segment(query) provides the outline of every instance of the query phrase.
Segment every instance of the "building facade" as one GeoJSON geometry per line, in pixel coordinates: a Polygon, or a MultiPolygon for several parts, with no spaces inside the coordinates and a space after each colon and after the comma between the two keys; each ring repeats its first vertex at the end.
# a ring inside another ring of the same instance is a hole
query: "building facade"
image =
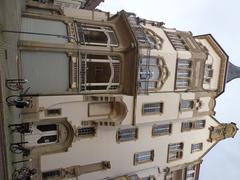
{"type": "Polygon", "coordinates": [[[210,34],[195,36],[190,32],[181,31],[165,27],[164,23],[141,19],[134,14],[121,11],[114,15],[104,12],[70,8],[27,2],[25,11],[22,15],[21,35],[18,44],[18,78],[30,80],[26,87],[30,88],[25,98],[31,102],[31,106],[22,109],[20,117],[24,123],[29,123],[31,131],[22,135],[25,142],[24,146],[30,150],[29,158],[33,159],[28,166],[37,170],[36,174],[31,177],[35,179],[74,179],[93,180],[98,179],[113,180],[198,180],[202,157],[221,140],[234,136],[238,130],[234,123],[227,124],[221,123],[214,118],[215,99],[224,91],[228,61],[228,56],[210,34]]]}
{"type": "Polygon", "coordinates": [[[32,3],[33,4],[36,6],[38,5],[44,7],[45,5],[50,6],[54,6],[64,8],[82,9],[93,10],[102,2],[105,0],[26,0],[29,7],[32,3]]]}

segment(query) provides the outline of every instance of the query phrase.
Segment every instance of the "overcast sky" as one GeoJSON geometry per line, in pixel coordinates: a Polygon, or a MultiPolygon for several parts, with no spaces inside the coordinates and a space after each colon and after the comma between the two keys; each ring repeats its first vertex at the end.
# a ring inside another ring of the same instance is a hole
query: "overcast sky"
{"type": "MultiPolygon", "coordinates": [[[[129,12],[134,12],[138,16],[146,19],[166,22],[165,23],[165,27],[174,27],[181,30],[191,31],[195,35],[211,33],[220,44],[229,56],[232,63],[236,65],[240,65],[240,54],[239,50],[240,38],[240,1],[236,0],[156,0],[104,0],[106,1],[99,6],[100,9],[114,13],[123,9],[129,12]]],[[[225,140],[216,145],[205,157],[201,169],[200,176],[200,180],[239,180],[240,176],[239,164],[240,160],[240,137],[238,132],[234,139],[225,140]]],[[[240,80],[234,80],[226,85],[225,93],[220,96],[217,100],[216,110],[216,118],[221,122],[235,122],[240,125],[240,110],[238,102],[240,102],[240,80]]]]}

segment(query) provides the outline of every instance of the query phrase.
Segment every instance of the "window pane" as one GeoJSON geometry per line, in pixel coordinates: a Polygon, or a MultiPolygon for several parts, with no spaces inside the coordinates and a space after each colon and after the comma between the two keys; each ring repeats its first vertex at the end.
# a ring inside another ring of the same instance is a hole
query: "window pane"
{"type": "Polygon", "coordinates": [[[143,57],[141,58],[140,59],[140,64],[143,65],[157,65],[158,60],[157,57],[143,57]]]}
{"type": "Polygon", "coordinates": [[[176,83],[176,87],[179,88],[185,88],[189,86],[189,80],[187,79],[177,79],[176,83]]]}
{"type": "Polygon", "coordinates": [[[105,32],[103,32],[96,31],[84,30],[84,34],[83,38],[85,38],[80,40],[86,43],[101,43],[106,44],[108,39],[107,40],[107,36],[103,33],[105,32]]]}
{"type": "Polygon", "coordinates": [[[191,147],[191,152],[193,153],[194,152],[201,151],[203,147],[203,143],[198,143],[196,144],[192,144],[191,147]]]}
{"type": "Polygon", "coordinates": [[[182,125],[182,131],[187,131],[193,129],[201,129],[205,127],[205,120],[196,120],[198,121],[188,122],[183,122],[182,125]]]}
{"type": "Polygon", "coordinates": [[[153,136],[157,136],[166,135],[171,133],[171,124],[163,124],[161,125],[154,125],[152,128],[152,134],[153,136]]]}
{"type": "Polygon", "coordinates": [[[192,122],[183,122],[182,125],[182,131],[184,131],[191,130],[192,126],[192,122]]]}
{"type": "Polygon", "coordinates": [[[136,165],[141,163],[150,162],[148,161],[153,161],[154,156],[154,152],[153,150],[151,151],[147,151],[136,153],[134,155],[134,164],[136,165]]]}
{"type": "Polygon", "coordinates": [[[173,144],[169,144],[168,149],[168,161],[177,160],[177,159],[181,159],[183,155],[183,143],[175,143],[173,144]]]}
{"type": "Polygon", "coordinates": [[[143,107],[143,113],[146,114],[152,114],[159,113],[163,112],[163,103],[147,103],[149,104],[144,104],[143,107]]]}
{"type": "Polygon", "coordinates": [[[188,78],[192,75],[191,74],[189,70],[177,70],[177,78],[188,78]]]}
{"type": "Polygon", "coordinates": [[[177,64],[178,68],[190,68],[191,66],[191,61],[186,59],[178,59],[178,66],[177,64]]]}
{"type": "Polygon", "coordinates": [[[194,122],[194,127],[193,128],[197,129],[201,129],[205,127],[205,120],[198,120],[194,122]]]}
{"type": "Polygon", "coordinates": [[[60,170],[54,170],[50,171],[44,172],[42,173],[42,177],[44,180],[47,179],[56,178],[60,176],[61,175],[60,172],[61,174],[60,170]]]}
{"type": "Polygon", "coordinates": [[[96,128],[94,127],[86,127],[82,128],[79,128],[78,131],[78,136],[94,136],[96,133],[96,128]]]}
{"type": "Polygon", "coordinates": [[[126,141],[135,140],[137,139],[137,128],[130,128],[126,129],[122,129],[118,130],[117,135],[117,141],[122,142],[126,141]]]}
{"type": "Polygon", "coordinates": [[[79,23],[77,23],[79,37],[80,39],[80,43],[84,45],[105,46],[117,46],[118,44],[117,39],[113,30],[109,27],[100,26],[88,25],[83,25],[79,23]]]}
{"type": "Polygon", "coordinates": [[[180,105],[180,110],[184,110],[193,109],[194,103],[194,101],[192,100],[181,100],[180,105]]]}

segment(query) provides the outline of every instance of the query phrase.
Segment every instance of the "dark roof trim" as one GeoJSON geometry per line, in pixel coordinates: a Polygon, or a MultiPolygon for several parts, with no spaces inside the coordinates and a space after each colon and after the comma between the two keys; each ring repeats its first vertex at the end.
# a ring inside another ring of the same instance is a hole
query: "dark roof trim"
{"type": "Polygon", "coordinates": [[[227,58],[228,60],[229,58],[229,56],[228,55],[222,47],[216,40],[212,35],[213,34],[204,34],[195,36],[192,37],[199,38],[200,38],[204,36],[210,36],[213,40],[218,46],[227,58]]]}

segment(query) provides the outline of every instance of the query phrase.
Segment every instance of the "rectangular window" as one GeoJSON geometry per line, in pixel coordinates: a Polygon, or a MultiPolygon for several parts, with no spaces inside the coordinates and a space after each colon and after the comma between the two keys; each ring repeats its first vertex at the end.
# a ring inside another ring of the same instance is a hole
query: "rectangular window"
{"type": "Polygon", "coordinates": [[[119,129],[117,133],[117,141],[119,142],[123,142],[127,141],[136,140],[137,138],[137,132],[138,132],[137,128],[130,128],[126,129],[119,129]]]}
{"type": "Polygon", "coordinates": [[[176,89],[185,89],[189,87],[191,79],[192,73],[191,69],[192,65],[192,61],[189,59],[177,59],[177,64],[176,81],[176,85],[175,83],[176,89]]]}
{"type": "Polygon", "coordinates": [[[205,126],[205,120],[197,120],[195,121],[187,122],[183,122],[182,125],[181,130],[184,131],[188,131],[194,129],[203,129],[205,126]]]}
{"type": "Polygon", "coordinates": [[[86,25],[79,23],[77,23],[77,28],[80,41],[80,42],[82,45],[95,46],[106,46],[104,47],[118,46],[117,38],[116,37],[114,32],[111,27],[101,26],[90,25],[86,25]]]}
{"type": "Polygon", "coordinates": [[[59,108],[55,109],[47,109],[45,115],[48,116],[60,116],[61,114],[61,109],[59,108]]]}
{"type": "Polygon", "coordinates": [[[157,103],[148,103],[143,105],[143,114],[147,114],[145,115],[152,114],[158,114],[163,112],[163,103],[159,103],[161,102],[157,103]]]}
{"type": "Polygon", "coordinates": [[[167,135],[171,133],[171,126],[173,125],[169,124],[163,124],[159,125],[153,125],[152,130],[152,136],[158,136],[167,135]]]}
{"type": "Polygon", "coordinates": [[[120,57],[116,56],[102,55],[97,55],[83,54],[81,55],[80,68],[80,74],[81,72],[80,81],[80,85],[81,91],[98,91],[103,90],[110,91],[115,89],[116,90],[118,89],[120,85],[121,73],[121,64],[120,57]]]}
{"type": "Polygon", "coordinates": [[[79,128],[78,131],[78,136],[95,136],[96,132],[96,128],[94,127],[86,127],[82,128],[79,128]]]}
{"type": "Polygon", "coordinates": [[[134,165],[140,164],[152,161],[154,160],[154,150],[150,150],[152,151],[147,151],[136,153],[134,155],[134,165]]]}
{"type": "Polygon", "coordinates": [[[37,129],[43,132],[50,131],[57,131],[58,126],[55,124],[46,124],[42,125],[37,125],[37,129]]]}
{"type": "Polygon", "coordinates": [[[190,77],[191,74],[190,71],[186,70],[177,70],[177,77],[180,78],[186,78],[190,77]]]}
{"type": "Polygon", "coordinates": [[[191,153],[199,151],[201,151],[203,147],[203,143],[199,143],[195,144],[192,144],[191,147],[191,153]]]}
{"type": "Polygon", "coordinates": [[[189,49],[188,48],[185,42],[177,32],[171,32],[165,31],[174,48],[177,50],[181,51],[185,51],[189,49]]]}
{"type": "Polygon", "coordinates": [[[213,76],[213,72],[212,65],[210,64],[205,64],[204,75],[204,83],[210,83],[210,81],[213,76]]]}
{"type": "Polygon", "coordinates": [[[176,82],[176,88],[179,89],[185,89],[189,86],[189,82],[190,83],[188,79],[177,79],[176,82]]]}
{"type": "Polygon", "coordinates": [[[168,147],[168,162],[176,160],[181,159],[183,155],[183,143],[176,143],[172,144],[169,144],[168,147]]]}
{"type": "Polygon", "coordinates": [[[44,172],[42,174],[42,179],[45,180],[49,179],[56,178],[60,177],[61,173],[60,170],[54,170],[50,171],[44,172]]]}
{"type": "Polygon", "coordinates": [[[196,129],[201,129],[205,127],[205,120],[198,120],[193,123],[193,128],[196,129]]]}
{"type": "Polygon", "coordinates": [[[197,165],[190,164],[192,165],[188,165],[185,169],[185,180],[194,180],[198,179],[199,173],[199,165],[195,164],[197,165]]]}
{"type": "Polygon", "coordinates": [[[162,61],[160,58],[152,56],[148,57],[145,56],[139,59],[138,82],[138,87],[140,91],[146,91],[151,90],[157,88],[161,77],[161,67],[162,61]]]}
{"type": "Polygon", "coordinates": [[[192,129],[192,122],[183,122],[182,125],[181,130],[184,131],[188,131],[192,129]]]}
{"type": "Polygon", "coordinates": [[[194,106],[194,101],[192,100],[181,100],[180,103],[180,108],[181,112],[183,110],[192,110],[194,106]]]}
{"type": "Polygon", "coordinates": [[[178,59],[177,66],[180,70],[182,68],[185,69],[191,68],[192,63],[190,59],[178,59]]]}

